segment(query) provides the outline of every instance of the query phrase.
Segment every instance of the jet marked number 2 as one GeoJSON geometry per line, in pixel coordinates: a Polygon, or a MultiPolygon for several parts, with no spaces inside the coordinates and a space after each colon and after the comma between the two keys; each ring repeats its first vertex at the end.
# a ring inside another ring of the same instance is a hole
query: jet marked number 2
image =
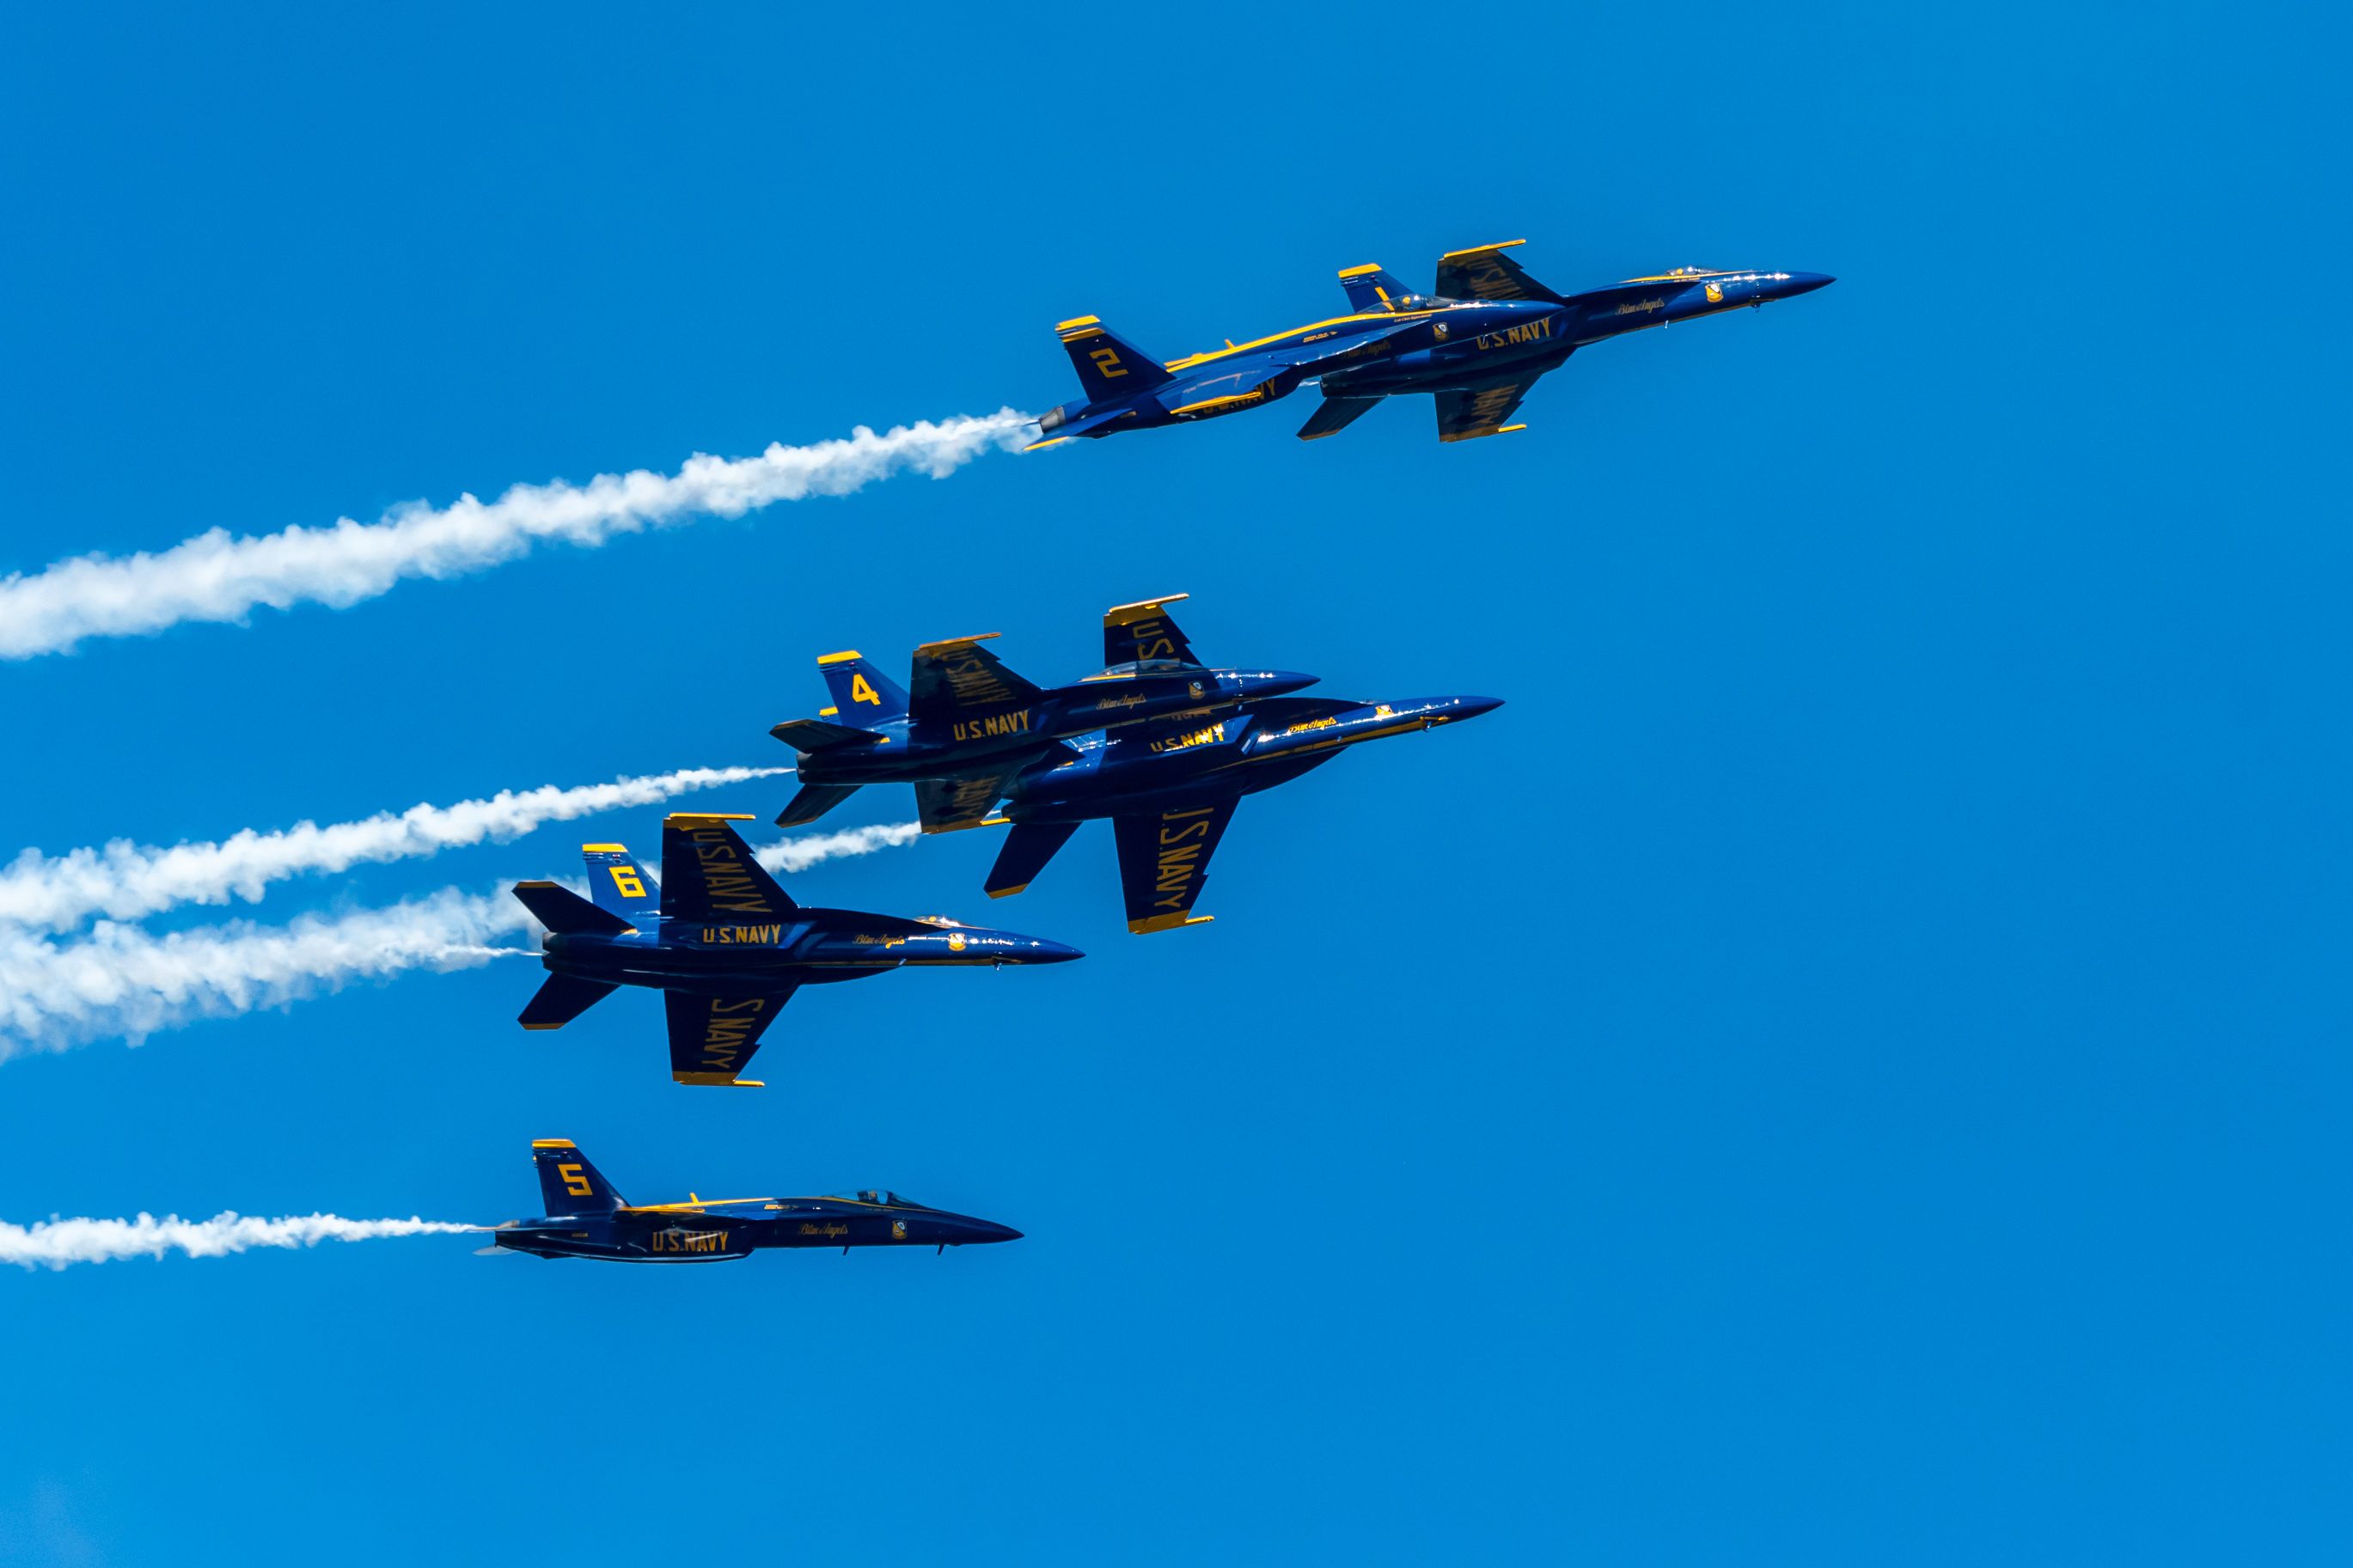
{"type": "Polygon", "coordinates": [[[593,1194],[593,1186],[584,1173],[582,1165],[575,1163],[564,1163],[557,1166],[558,1174],[563,1178],[567,1192],[575,1196],[588,1196],[593,1194]]]}
{"type": "Polygon", "coordinates": [[[862,674],[854,674],[850,694],[854,701],[881,705],[881,700],[878,693],[862,674]]]}
{"type": "Polygon", "coordinates": [[[1106,347],[1092,351],[1090,356],[1096,364],[1101,374],[1107,378],[1123,376],[1127,374],[1126,370],[1120,367],[1121,363],[1115,350],[1106,347]]]}

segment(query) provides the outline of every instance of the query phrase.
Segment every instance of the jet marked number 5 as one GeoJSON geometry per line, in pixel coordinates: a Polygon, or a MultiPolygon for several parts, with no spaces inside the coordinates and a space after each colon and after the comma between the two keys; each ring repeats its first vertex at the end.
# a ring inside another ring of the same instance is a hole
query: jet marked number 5
{"type": "Polygon", "coordinates": [[[646,897],[644,886],[634,867],[616,864],[610,868],[611,874],[621,895],[627,899],[637,900],[646,897]]]}
{"type": "Polygon", "coordinates": [[[855,674],[853,678],[851,695],[854,701],[881,705],[881,700],[874,689],[862,674],[855,674]]]}
{"type": "Polygon", "coordinates": [[[580,1164],[573,1163],[564,1163],[557,1166],[558,1174],[563,1178],[567,1193],[576,1196],[590,1196],[593,1192],[592,1184],[586,1176],[580,1164]]]}
{"type": "Polygon", "coordinates": [[[1120,366],[1121,363],[1115,350],[1106,347],[1093,351],[1090,356],[1097,365],[1100,373],[1106,378],[1124,376],[1128,373],[1120,366]]]}

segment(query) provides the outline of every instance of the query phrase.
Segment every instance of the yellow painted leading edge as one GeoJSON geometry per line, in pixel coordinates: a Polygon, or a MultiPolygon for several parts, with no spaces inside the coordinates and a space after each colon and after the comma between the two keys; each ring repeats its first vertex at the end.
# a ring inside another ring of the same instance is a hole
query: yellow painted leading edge
{"type": "Polygon", "coordinates": [[[1366,264],[1341,270],[1338,274],[1338,278],[1345,279],[1363,276],[1381,271],[1380,264],[1366,264]]]}
{"type": "Polygon", "coordinates": [[[1092,314],[1057,322],[1055,331],[1063,331],[1081,327],[1100,324],[1100,319],[1092,314]]]}
{"type": "Polygon", "coordinates": [[[862,655],[855,650],[849,650],[818,657],[818,662],[822,666],[861,658],[862,655]]]}
{"type": "Polygon", "coordinates": [[[681,1073],[673,1072],[674,1082],[691,1086],[766,1088],[765,1081],[735,1079],[732,1075],[723,1073],[681,1073]]]}
{"type": "Polygon", "coordinates": [[[1513,240],[1475,247],[1446,253],[1440,259],[1441,265],[1448,261],[1526,244],[1525,237],[1513,240]]]}
{"type": "Polygon", "coordinates": [[[1103,615],[1106,626],[1125,625],[1136,620],[1148,618],[1166,605],[1186,600],[1190,596],[1186,594],[1176,594],[1110,607],[1103,615]]]}
{"type": "Polygon", "coordinates": [[[627,853],[626,846],[617,843],[584,844],[581,847],[584,852],[604,852],[627,853]]]}
{"type": "Polygon", "coordinates": [[[570,1149],[576,1147],[572,1140],[565,1139],[533,1140],[533,1148],[570,1149]]]}
{"type": "Polygon", "coordinates": [[[913,651],[917,655],[949,650],[999,637],[1001,634],[992,632],[944,639],[920,645],[913,651]]]}
{"type": "Polygon", "coordinates": [[[1149,934],[1197,924],[1210,923],[1215,917],[1170,914],[1152,917],[1140,921],[1131,921],[1129,926],[1132,934],[1149,934]]]}
{"type": "Polygon", "coordinates": [[[749,821],[755,820],[754,814],[679,813],[668,815],[666,824],[683,824],[703,822],[749,821]]]}

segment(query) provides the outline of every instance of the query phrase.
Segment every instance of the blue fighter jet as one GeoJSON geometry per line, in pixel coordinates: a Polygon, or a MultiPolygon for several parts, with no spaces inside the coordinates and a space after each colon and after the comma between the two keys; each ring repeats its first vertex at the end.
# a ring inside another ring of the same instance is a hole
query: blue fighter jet
{"type": "Polygon", "coordinates": [[[526,1030],[558,1029],[622,984],[659,988],[665,1000],[673,1079],[691,1086],[763,1087],[738,1076],[777,1015],[801,985],[861,979],[904,967],[1051,963],[1084,956],[1058,942],[944,921],[797,906],[763,868],[729,823],[750,816],[682,813],[665,818],[659,884],[618,843],[583,846],[593,902],[552,881],[521,881],[512,892],[546,929],[543,963],[550,975],[519,1017],[526,1030]]]}
{"type": "Polygon", "coordinates": [[[1286,671],[1205,668],[1165,607],[1187,596],[1176,595],[1113,607],[1103,615],[1104,669],[1069,685],[1042,689],[1012,672],[981,644],[996,633],[926,644],[913,650],[910,696],[855,650],[824,656],[818,662],[835,701],[816,719],[779,722],[770,733],[797,750],[801,788],[776,820],[787,828],[814,821],[865,784],[913,784],[923,833],[977,827],[997,802],[1013,774],[1050,755],[1068,755],[1062,742],[1113,726],[1203,718],[1255,699],[1280,696],[1314,684],[1316,678],[1286,671]]]}
{"type": "Polygon", "coordinates": [[[1281,398],[1309,381],[1319,383],[1324,402],[1297,434],[1308,441],[1334,435],[1393,393],[1433,394],[1440,441],[1459,441],[1525,428],[1507,422],[1537,379],[1583,346],[1626,333],[1804,294],[1835,280],[1823,274],[1685,268],[1564,297],[1543,286],[1503,253],[1521,239],[1449,253],[1440,259],[1433,292],[1414,294],[1375,264],[1340,271],[1351,313],[1162,364],[1088,315],[1062,322],[1056,328],[1080,376],[1085,398],[1046,413],[1030,451],[1077,437],[1094,437],[1235,414],[1281,398]]]}
{"type": "Polygon", "coordinates": [[[760,1248],[913,1245],[955,1246],[1018,1240],[1022,1233],[991,1222],[926,1207],[881,1189],[838,1196],[732,1199],[643,1205],[629,1205],[570,1140],[535,1140],[532,1147],[547,1213],[536,1218],[511,1221],[493,1228],[490,1252],[512,1251],[548,1258],[583,1258],[628,1262],[683,1263],[741,1258],[760,1248]]]}
{"type": "Polygon", "coordinates": [[[1113,819],[1130,931],[1145,934],[1207,921],[1192,913],[1212,858],[1241,797],[1297,778],[1356,743],[1473,719],[1502,705],[1498,698],[1458,696],[1375,703],[1294,697],[1255,703],[1234,716],[1195,728],[1133,728],[1078,743],[1074,758],[1035,764],[1014,781],[1001,820],[1012,826],[984,886],[992,898],[1020,893],[1085,820],[1113,819]]]}

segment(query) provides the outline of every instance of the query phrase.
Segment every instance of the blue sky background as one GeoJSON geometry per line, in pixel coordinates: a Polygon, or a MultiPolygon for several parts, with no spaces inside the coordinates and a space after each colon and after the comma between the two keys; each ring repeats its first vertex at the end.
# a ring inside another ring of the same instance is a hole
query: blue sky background
{"type": "MultiPolygon", "coordinates": [[[[1107,829],[1085,832],[1025,897],[990,905],[986,833],[821,866],[790,883],[806,900],[993,921],[1089,948],[1086,963],[1031,973],[910,974],[797,1001],[744,1095],[670,1087],[654,1001],[624,994],[554,1037],[518,1031],[527,959],[0,1066],[0,1217],[236,1210],[501,1219],[535,1209],[527,1139],[574,1136],[636,1198],[886,1185],[1025,1229],[1022,1244],[944,1257],[808,1254],[683,1272],[485,1260],[446,1237],[0,1278],[0,1561],[114,1563],[798,1557],[818,1562],[2343,1560],[2348,1550],[2347,582],[2340,17],[2316,6],[1545,12],[1250,8],[1044,14],[445,9],[394,21],[293,8],[199,20],[160,10],[0,19],[0,572],[639,466],[1071,395],[1051,323],[1087,311],[1167,357],[1330,312],[1340,267],[1377,260],[1419,284],[1441,250],[1525,234],[1529,270],[1564,290],[1689,262],[1834,272],[1828,292],[1584,354],[1530,397],[1524,436],[1442,447],[1417,399],[1303,447],[1309,402],[532,559],[339,611],[308,607],[1,667],[0,850],[196,837],[686,765],[788,762],[765,729],[822,704],[812,656],[986,629],[1036,679],[1092,669],[1103,605],[1176,590],[1205,655],[1318,672],[1333,695],[1495,692],[1510,704],[1474,726],[1363,751],[1240,812],[1195,931],[1124,935],[1107,829]]],[[[575,869],[582,839],[654,840],[659,807],[272,892],[256,920],[575,869]]],[[[905,792],[866,792],[833,822],[902,820],[905,792]]],[[[773,815],[789,781],[694,800],[773,815]]]]}

